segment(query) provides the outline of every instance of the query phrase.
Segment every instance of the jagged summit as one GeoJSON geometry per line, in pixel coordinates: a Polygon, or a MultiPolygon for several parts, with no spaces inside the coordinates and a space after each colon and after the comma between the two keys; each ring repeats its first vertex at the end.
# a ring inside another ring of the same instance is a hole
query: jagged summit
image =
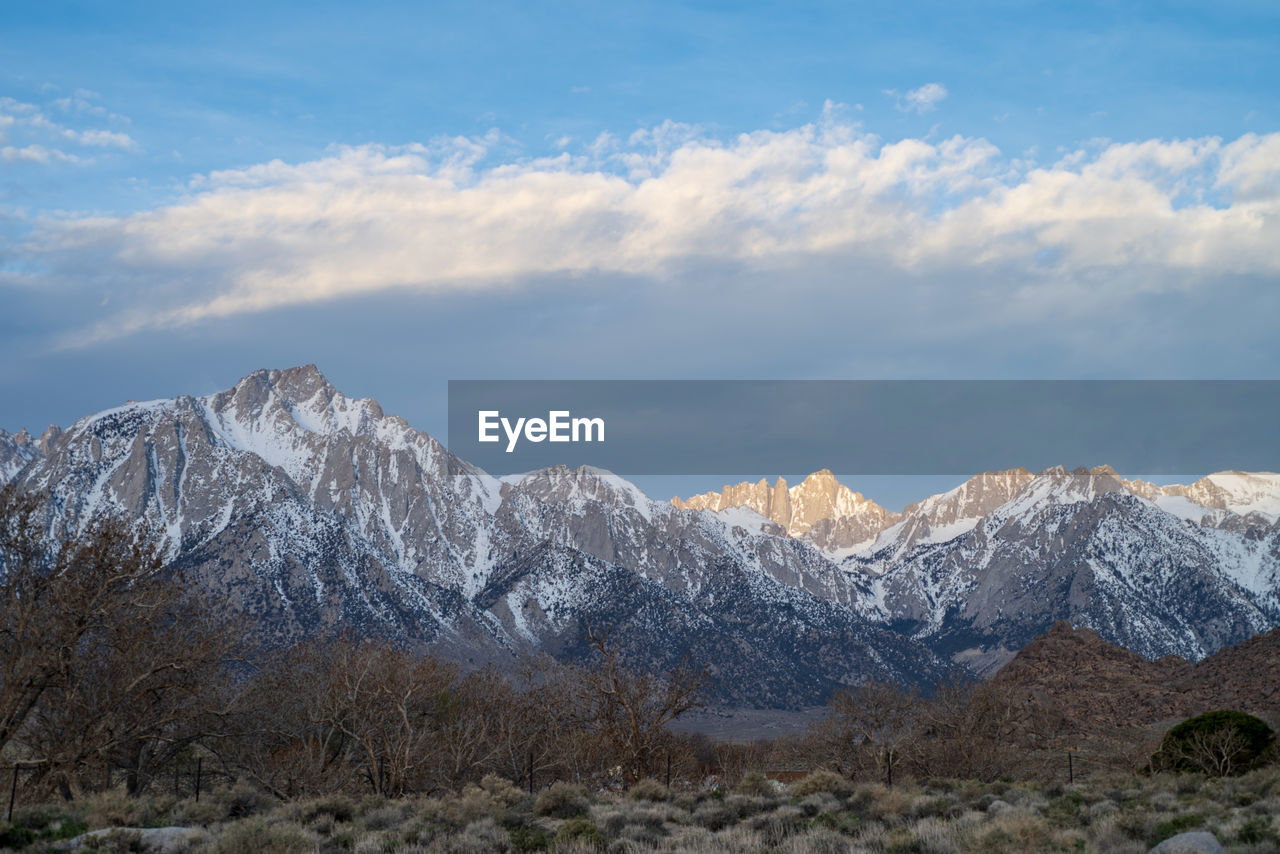
{"type": "Polygon", "coordinates": [[[830,519],[860,520],[860,525],[870,531],[879,529],[890,514],[877,504],[840,483],[829,469],[823,469],[809,475],[799,484],[789,487],[785,479],[780,476],[771,488],[765,478],[755,483],[744,482],[734,486],[725,486],[719,493],[709,492],[683,500],[678,497],[671,499],[671,504],[680,509],[721,511],[733,507],[746,507],[780,525],[794,537],[807,533],[818,521],[830,519]]]}
{"type": "Polygon", "coordinates": [[[802,538],[829,553],[843,555],[851,551],[878,552],[891,547],[899,555],[919,545],[946,541],[973,529],[979,520],[1016,499],[1006,515],[1040,502],[1070,503],[1093,500],[1106,493],[1134,494],[1179,517],[1216,525],[1271,524],[1280,519],[1280,474],[1224,471],[1199,479],[1190,485],[1158,486],[1142,480],[1126,480],[1110,464],[1091,467],[1054,465],[1034,474],[1023,467],[977,474],[956,488],[907,505],[901,513],[891,513],[840,483],[827,468],[811,474],[799,485],[789,488],[782,477],[771,488],[765,479],[671,501],[676,508],[719,512],[738,507],[750,509],[781,525],[791,536],[802,538]]]}
{"type": "Polygon", "coordinates": [[[34,439],[24,426],[15,434],[11,434],[0,428],[0,486],[14,479],[20,471],[35,459],[48,452],[49,447],[61,434],[61,428],[56,425],[50,425],[38,439],[34,439]]]}

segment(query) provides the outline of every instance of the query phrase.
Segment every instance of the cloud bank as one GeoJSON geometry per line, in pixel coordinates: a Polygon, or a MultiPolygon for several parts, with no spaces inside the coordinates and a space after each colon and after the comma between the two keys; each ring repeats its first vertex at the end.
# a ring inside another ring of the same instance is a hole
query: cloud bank
{"type": "MultiPolygon", "coordinates": [[[[341,147],[310,163],[273,162],[201,176],[170,205],[130,215],[41,220],[31,229],[1,278],[12,286],[110,300],[102,320],[63,338],[62,345],[77,346],[154,328],[397,289],[440,291],[527,285],[549,275],[616,281],[618,275],[672,280],[699,264],[754,268],[783,261],[802,270],[806,257],[939,278],[1000,270],[1002,281],[1017,281],[1018,293],[1085,301],[1109,292],[1196,288],[1230,274],[1276,276],[1280,271],[1280,134],[1092,144],[1044,165],[1008,156],[981,138],[885,140],[845,120],[830,104],[819,121],[786,131],[758,131],[723,140],[671,123],[638,132],[624,142],[606,135],[580,151],[551,158],[510,157],[510,143],[497,134],[410,145],[341,147]]],[[[876,287],[851,275],[850,287],[876,287]]]]}

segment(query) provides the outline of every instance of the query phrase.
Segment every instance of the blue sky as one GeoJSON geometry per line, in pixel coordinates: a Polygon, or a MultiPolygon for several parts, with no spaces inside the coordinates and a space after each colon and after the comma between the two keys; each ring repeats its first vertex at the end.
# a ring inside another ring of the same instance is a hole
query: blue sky
{"type": "Polygon", "coordinates": [[[0,19],[0,428],[41,428],[129,399],[215,391],[255,368],[316,362],[344,392],[373,398],[433,434],[444,431],[445,380],[468,377],[691,377],[695,378],[1276,377],[1280,359],[1274,331],[1280,312],[1280,7],[1273,3],[370,3],[63,3],[5,4],[0,19]]]}

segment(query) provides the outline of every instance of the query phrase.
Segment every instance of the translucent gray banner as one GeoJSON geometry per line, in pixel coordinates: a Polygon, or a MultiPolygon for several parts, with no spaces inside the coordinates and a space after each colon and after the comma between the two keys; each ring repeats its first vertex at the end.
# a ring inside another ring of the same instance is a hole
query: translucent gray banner
{"type": "Polygon", "coordinates": [[[558,464],[598,466],[622,475],[705,475],[744,472],[806,472],[824,468],[851,475],[968,474],[1020,466],[1036,471],[1054,465],[1111,465],[1123,474],[1194,474],[1227,469],[1280,470],[1280,381],[451,381],[449,382],[449,448],[458,456],[494,474],[513,474],[558,464]]]}

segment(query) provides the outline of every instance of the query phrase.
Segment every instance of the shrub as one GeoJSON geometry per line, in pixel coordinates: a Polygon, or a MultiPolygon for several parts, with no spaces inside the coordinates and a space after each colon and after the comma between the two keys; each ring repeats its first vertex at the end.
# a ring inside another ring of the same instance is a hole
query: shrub
{"type": "Polygon", "coordinates": [[[557,843],[568,843],[572,842],[603,846],[606,841],[604,836],[596,825],[589,818],[579,817],[566,821],[557,832],[556,839],[557,843]]]}
{"type": "Polygon", "coordinates": [[[510,780],[493,774],[486,774],[479,783],[479,788],[504,805],[511,806],[520,801],[524,796],[524,792],[510,780]]]}
{"type": "Polygon", "coordinates": [[[550,839],[544,829],[537,825],[528,825],[512,823],[507,825],[511,845],[513,850],[517,852],[546,851],[550,846],[550,839]]]}
{"type": "Polygon", "coordinates": [[[389,830],[397,827],[405,821],[407,817],[403,808],[398,806],[386,806],[366,812],[363,817],[363,824],[366,830],[374,831],[389,830]]]}
{"type": "Polygon", "coordinates": [[[138,830],[118,828],[105,831],[98,831],[81,841],[83,849],[100,854],[133,854],[133,852],[143,852],[147,849],[138,830]]]}
{"type": "Polygon", "coordinates": [[[786,805],[770,813],[762,813],[749,820],[748,826],[761,834],[766,845],[771,849],[777,848],[784,841],[802,832],[809,824],[804,818],[799,808],[792,805],[786,805]]]}
{"type": "Polygon", "coordinates": [[[845,811],[824,811],[817,814],[811,819],[810,826],[816,828],[823,828],[847,835],[853,835],[863,829],[864,824],[858,816],[845,811]]]}
{"type": "Polygon", "coordinates": [[[1236,834],[1237,839],[1241,844],[1258,845],[1267,842],[1276,843],[1280,842],[1280,837],[1271,826],[1272,820],[1270,816],[1252,816],[1241,825],[1236,834]]]}
{"type": "Polygon", "coordinates": [[[767,796],[774,793],[773,787],[769,780],[761,773],[757,771],[752,771],[743,776],[734,790],[735,794],[761,796],[767,796]]]}
{"type": "Polygon", "coordinates": [[[853,786],[848,780],[832,771],[820,770],[810,774],[791,785],[790,791],[793,796],[802,797],[819,793],[829,793],[839,795],[846,795],[853,791],[853,786]]]}
{"type": "Polygon", "coordinates": [[[234,823],[223,830],[213,847],[214,854],[300,854],[316,849],[316,840],[296,825],[285,822],[268,822],[259,816],[251,819],[234,823]]]}
{"type": "Polygon", "coordinates": [[[666,786],[650,778],[644,778],[635,783],[628,792],[628,797],[634,800],[657,802],[666,801],[670,797],[670,793],[666,786]]]}
{"type": "Polygon", "coordinates": [[[217,793],[216,800],[222,803],[226,818],[233,819],[246,818],[269,807],[278,802],[260,789],[245,782],[238,782],[233,786],[217,793]]]}
{"type": "Polygon", "coordinates": [[[463,832],[450,840],[447,849],[451,854],[464,854],[464,852],[486,852],[503,851],[510,845],[510,837],[508,832],[497,824],[492,818],[486,818],[467,825],[463,832]]]}
{"type": "Polygon", "coordinates": [[[191,797],[177,802],[169,812],[167,820],[162,823],[178,826],[207,826],[226,819],[227,815],[227,805],[218,802],[211,798],[205,798],[198,802],[191,797]]]}
{"type": "Polygon", "coordinates": [[[1254,716],[1231,710],[1219,710],[1192,717],[1175,726],[1167,732],[1159,750],[1152,757],[1152,767],[1184,772],[1201,772],[1211,776],[1222,777],[1241,773],[1255,766],[1274,741],[1274,732],[1267,723],[1254,716]]]}
{"type": "Polygon", "coordinates": [[[835,812],[840,810],[841,802],[832,794],[825,792],[819,792],[803,798],[798,801],[798,807],[803,815],[811,817],[826,812],[835,812]]]}
{"type": "Polygon", "coordinates": [[[1044,814],[1054,826],[1063,828],[1078,826],[1082,823],[1087,799],[1078,791],[1072,790],[1065,792],[1062,796],[1050,801],[1044,810],[1044,814]]]}
{"type": "Polygon", "coordinates": [[[486,818],[498,819],[507,811],[506,803],[475,784],[467,784],[460,793],[446,795],[442,801],[427,801],[422,804],[424,815],[435,820],[442,820],[459,828],[486,818]]]}
{"type": "Polygon", "coordinates": [[[89,827],[78,815],[62,812],[56,809],[36,808],[18,809],[12,823],[0,822],[0,848],[21,848],[37,841],[48,841],[72,838],[86,831],[89,827]]]}
{"type": "Polygon", "coordinates": [[[541,792],[535,800],[534,807],[535,814],[562,818],[570,818],[584,813],[587,807],[585,790],[581,786],[564,782],[556,782],[549,788],[541,792]]]}
{"type": "Polygon", "coordinates": [[[736,823],[740,817],[737,809],[722,802],[713,800],[699,806],[691,816],[692,822],[714,832],[736,823]]]}
{"type": "Polygon", "coordinates": [[[1200,815],[1192,813],[1177,816],[1157,824],[1153,832],[1146,840],[1148,844],[1154,846],[1168,838],[1203,825],[1204,821],[1200,815]]]}
{"type": "Polygon", "coordinates": [[[351,799],[343,795],[335,795],[318,799],[302,805],[301,819],[303,823],[308,823],[323,815],[329,815],[337,822],[350,822],[355,813],[355,806],[351,799]]]}
{"type": "Polygon", "coordinates": [[[114,827],[142,827],[154,824],[152,806],[148,800],[143,798],[130,798],[122,789],[112,789],[90,795],[83,800],[84,819],[91,828],[114,827]]]}

